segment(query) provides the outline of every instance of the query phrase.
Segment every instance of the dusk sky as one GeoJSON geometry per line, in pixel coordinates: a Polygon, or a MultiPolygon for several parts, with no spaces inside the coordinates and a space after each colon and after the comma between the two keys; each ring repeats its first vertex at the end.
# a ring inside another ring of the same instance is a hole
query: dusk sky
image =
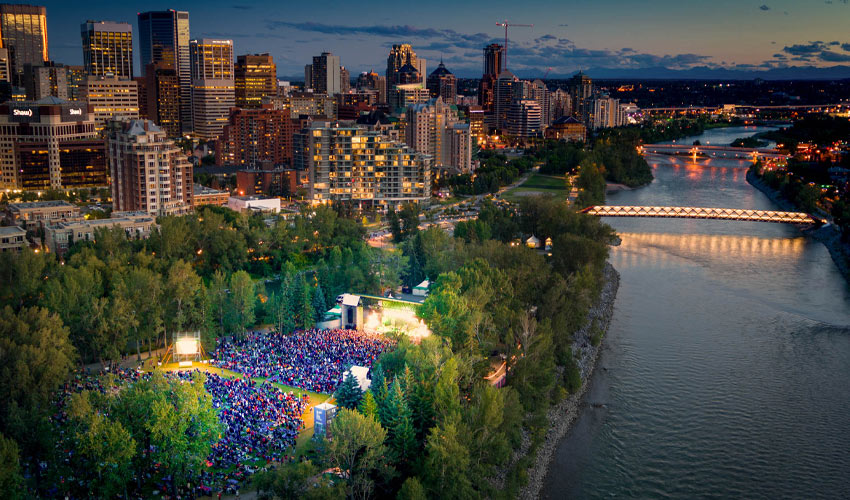
{"type": "Polygon", "coordinates": [[[419,55],[428,59],[429,73],[442,57],[448,68],[459,76],[480,77],[484,44],[501,41],[505,33],[495,22],[505,19],[515,23],[534,24],[534,28],[515,28],[510,32],[509,67],[522,76],[541,75],[551,66],[551,75],[567,75],[581,68],[638,68],[665,67],[678,70],[698,66],[761,69],[790,65],[832,66],[850,64],[850,35],[847,28],[850,12],[848,0],[656,0],[645,2],[626,0],[460,1],[369,1],[245,2],[240,0],[218,1],[151,2],[102,0],[77,2],[64,0],[46,2],[51,59],[68,64],[82,64],[82,54],[79,25],[88,19],[122,21],[133,25],[136,57],[138,63],[137,12],[172,8],[189,11],[192,37],[233,38],[236,54],[268,52],[274,56],[280,77],[302,77],[304,65],[325,49],[337,54],[353,76],[371,68],[383,74],[389,45],[409,41],[419,55]]]}

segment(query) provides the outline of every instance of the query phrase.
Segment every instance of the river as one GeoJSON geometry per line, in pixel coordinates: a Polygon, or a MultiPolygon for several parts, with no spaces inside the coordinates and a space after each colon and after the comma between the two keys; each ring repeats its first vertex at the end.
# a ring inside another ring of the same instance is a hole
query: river
{"type": "MultiPolygon", "coordinates": [[[[801,235],[793,226],[765,223],[698,220],[608,218],[623,240],[611,251],[611,261],[622,277],[610,328],[579,418],[556,452],[541,496],[548,498],[765,498],[850,498],[850,291],[823,245],[801,235]]],[[[746,161],[648,156],[656,180],[645,188],[608,195],[609,205],[663,205],[779,209],[745,180],[746,161]]],[[[688,140],[721,145],[756,132],[756,128],[712,130],[688,140]]]]}

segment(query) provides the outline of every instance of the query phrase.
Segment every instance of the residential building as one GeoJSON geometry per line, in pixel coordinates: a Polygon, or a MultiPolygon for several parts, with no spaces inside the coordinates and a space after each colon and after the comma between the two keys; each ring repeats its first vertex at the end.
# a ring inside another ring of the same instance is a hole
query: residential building
{"type": "Polygon", "coordinates": [[[271,55],[265,54],[248,54],[238,56],[234,69],[235,89],[235,105],[243,108],[260,108],[264,97],[277,96],[278,90],[276,71],[276,66],[271,55]]]}
{"type": "Polygon", "coordinates": [[[555,120],[550,126],[546,128],[544,134],[545,138],[550,139],[584,142],[586,139],[586,126],[573,116],[565,115],[555,120]]]}
{"type": "Polygon", "coordinates": [[[388,98],[390,110],[402,110],[408,106],[426,102],[430,99],[428,90],[421,83],[413,83],[404,85],[396,85],[390,90],[388,98]]]}
{"type": "Polygon", "coordinates": [[[340,66],[340,89],[339,93],[344,94],[349,92],[351,87],[351,80],[350,73],[344,66],[340,66]]]}
{"type": "Polygon", "coordinates": [[[22,79],[26,94],[28,100],[35,101],[51,96],[66,100],[68,99],[68,93],[67,70],[65,66],[50,61],[36,64],[25,63],[23,70],[22,79]]]}
{"type": "Polygon", "coordinates": [[[82,91],[83,100],[87,101],[93,112],[96,130],[100,133],[105,127],[107,122],[113,119],[124,118],[134,119],[139,118],[139,108],[138,85],[136,81],[131,79],[120,79],[112,75],[104,76],[90,76],[86,78],[82,91]]]}
{"type": "Polygon", "coordinates": [[[124,230],[128,238],[132,240],[148,238],[153,228],[157,227],[155,217],[145,212],[113,212],[111,218],[74,221],[63,221],[45,226],[45,243],[49,251],[61,255],[65,254],[74,243],[80,241],[95,241],[96,229],[120,228],[124,230]]]}
{"type": "Polygon", "coordinates": [[[74,219],[80,217],[80,207],[63,200],[53,200],[51,201],[28,202],[18,203],[11,203],[7,206],[5,216],[6,222],[10,225],[19,226],[29,231],[36,229],[40,226],[46,225],[64,219],[74,219]]]}
{"type": "Polygon", "coordinates": [[[593,100],[593,111],[590,117],[590,128],[594,129],[624,126],[628,123],[628,117],[618,99],[608,97],[606,94],[593,100]]]}
{"type": "Polygon", "coordinates": [[[84,102],[63,100],[53,97],[48,97],[38,101],[6,102],[0,106],[0,189],[39,191],[50,189],[75,189],[87,187],[101,187],[107,185],[107,171],[102,140],[98,138],[91,109],[84,102]]]}
{"type": "Polygon", "coordinates": [[[513,101],[509,109],[506,123],[505,132],[510,135],[523,138],[537,136],[542,130],[542,111],[540,107],[539,102],[533,99],[519,99],[513,101]]]}
{"type": "Polygon", "coordinates": [[[180,90],[179,79],[176,69],[166,64],[161,62],[149,64],[145,69],[144,84],[144,92],[140,92],[140,115],[153,121],[166,132],[167,136],[173,138],[180,137],[182,132],[180,121],[180,90]],[[144,99],[141,98],[144,93],[144,99]]]}
{"type": "Polygon", "coordinates": [[[5,48],[0,47],[0,82],[12,83],[12,76],[10,63],[9,50],[5,48]]]}
{"type": "Polygon", "coordinates": [[[565,116],[572,116],[572,99],[570,94],[562,89],[559,88],[550,94],[551,116],[553,121],[565,116]]]}
{"type": "MultiPolygon", "coordinates": [[[[310,74],[311,78],[309,86],[314,92],[332,96],[341,92],[340,58],[329,52],[324,52],[319,56],[314,56],[310,74]]],[[[304,85],[308,85],[306,81],[304,85]]]]}
{"type": "Polygon", "coordinates": [[[110,74],[123,79],[130,79],[134,78],[133,65],[133,51],[132,28],[129,23],[105,21],[91,21],[81,24],[81,32],[84,66],[88,75],[103,76],[110,74]]]}
{"type": "Polygon", "coordinates": [[[229,192],[218,190],[198,184],[193,184],[193,206],[196,207],[207,205],[218,206],[227,206],[229,197],[230,196],[229,192]]]}
{"type": "Polygon", "coordinates": [[[193,192],[192,167],[183,151],[174,144],[162,129],[150,120],[136,120],[111,121],[107,130],[106,147],[112,182],[112,194],[114,211],[139,211],[158,216],[186,213],[191,210],[193,192]]]}
{"type": "Polygon", "coordinates": [[[427,87],[432,98],[441,97],[444,102],[451,104],[455,104],[457,92],[457,79],[445,66],[442,61],[438,66],[427,78],[427,87]]]}
{"type": "Polygon", "coordinates": [[[292,92],[289,97],[266,99],[264,101],[271,104],[274,109],[288,109],[292,118],[296,118],[300,116],[319,117],[333,119],[336,115],[336,100],[331,96],[309,92],[292,92]]]}
{"type": "Polygon", "coordinates": [[[46,8],[42,6],[37,6],[13,4],[0,4],[0,46],[8,50],[9,59],[12,76],[12,83],[16,86],[23,87],[22,79],[25,65],[29,64],[35,66],[42,65],[49,61],[46,17],[46,8]]]}
{"type": "Polygon", "coordinates": [[[437,168],[454,169],[460,172],[466,172],[470,170],[471,160],[471,140],[470,131],[468,126],[456,128],[454,126],[460,124],[456,107],[445,103],[440,96],[425,103],[412,105],[406,108],[406,119],[405,140],[406,144],[418,152],[429,155],[433,158],[433,166],[437,168]],[[454,142],[460,151],[451,151],[454,142]]]}
{"type": "Polygon", "coordinates": [[[192,91],[191,65],[189,47],[190,34],[189,25],[189,13],[185,11],[167,10],[138,13],[140,63],[142,68],[146,70],[148,64],[161,62],[171,67],[177,71],[180,91],[180,121],[183,134],[191,133],[193,124],[191,99],[192,91]]]}
{"type": "Polygon", "coordinates": [[[494,43],[489,45],[484,48],[484,62],[483,75],[479,84],[478,97],[478,104],[488,113],[492,112],[493,108],[495,87],[498,76],[502,72],[503,54],[504,51],[503,46],[494,43]]]}
{"type": "Polygon", "coordinates": [[[233,40],[200,39],[190,41],[193,130],[196,137],[202,140],[214,140],[219,137],[228,120],[230,110],[235,104],[235,87],[233,57],[233,40]]]}
{"type": "Polygon", "coordinates": [[[289,109],[274,109],[271,104],[265,104],[262,108],[256,109],[231,108],[228,122],[216,144],[216,164],[223,165],[256,166],[263,162],[270,162],[277,165],[283,164],[290,165],[292,161],[292,138],[295,131],[289,109]]]}
{"type": "Polygon", "coordinates": [[[508,111],[514,98],[514,92],[513,87],[519,83],[519,80],[513,73],[506,69],[501,72],[496,80],[493,95],[493,103],[492,126],[502,131],[506,126],[508,111]]]}
{"type": "Polygon", "coordinates": [[[485,112],[482,106],[478,106],[470,105],[466,111],[470,127],[470,134],[477,144],[484,144],[486,136],[485,117],[485,112]]]}
{"type": "Polygon", "coordinates": [[[292,169],[275,167],[268,161],[260,167],[241,170],[237,171],[237,192],[242,195],[289,196],[294,195],[299,186],[298,173],[292,169]]]}
{"type": "Polygon", "coordinates": [[[295,136],[295,170],[308,171],[310,183],[309,198],[313,204],[340,202],[354,203],[359,208],[395,209],[408,202],[422,203],[428,201],[430,196],[432,160],[430,156],[418,153],[403,143],[391,140],[380,132],[359,127],[351,122],[315,122],[295,136]]]}
{"type": "Polygon", "coordinates": [[[27,244],[26,235],[26,231],[18,226],[8,226],[4,227],[0,227],[0,252],[21,252],[27,244]]]}
{"type": "Polygon", "coordinates": [[[572,107],[572,115],[577,117],[581,121],[587,123],[592,109],[588,109],[592,106],[593,84],[591,79],[580,71],[568,81],[568,87],[571,99],[572,107]]]}
{"type": "Polygon", "coordinates": [[[74,101],[77,100],[83,100],[82,93],[82,89],[88,76],[84,67],[75,65],[65,66],[66,72],[67,92],[68,100],[74,101]]]}

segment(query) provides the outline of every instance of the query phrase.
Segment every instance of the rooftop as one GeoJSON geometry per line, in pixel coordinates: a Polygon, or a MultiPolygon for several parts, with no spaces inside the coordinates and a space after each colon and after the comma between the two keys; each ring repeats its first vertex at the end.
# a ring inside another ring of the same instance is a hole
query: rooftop
{"type": "Polygon", "coordinates": [[[16,210],[20,210],[55,207],[65,207],[72,208],[76,206],[64,200],[51,200],[49,201],[26,202],[14,203],[9,203],[8,208],[16,210]]]}
{"type": "Polygon", "coordinates": [[[6,236],[25,235],[26,231],[21,228],[17,226],[2,226],[0,229],[0,236],[6,236]]]}

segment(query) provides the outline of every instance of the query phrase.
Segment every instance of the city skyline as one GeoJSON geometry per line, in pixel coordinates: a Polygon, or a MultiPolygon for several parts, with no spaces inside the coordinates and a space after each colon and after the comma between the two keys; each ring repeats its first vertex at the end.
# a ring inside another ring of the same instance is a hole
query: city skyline
{"type": "Polygon", "coordinates": [[[137,12],[172,8],[191,12],[191,38],[233,38],[236,54],[269,52],[275,59],[279,76],[299,80],[305,66],[317,52],[332,51],[354,75],[370,69],[380,70],[392,43],[411,43],[419,55],[435,61],[441,58],[452,72],[461,77],[478,77],[481,73],[481,51],[486,44],[503,41],[504,32],[495,22],[506,18],[512,22],[534,24],[533,28],[514,28],[509,34],[510,69],[521,76],[566,76],[580,69],[609,68],[631,76],[670,77],[670,73],[658,69],[697,71],[700,75],[761,71],[792,66],[824,68],[850,65],[850,40],[843,25],[850,8],[844,0],[811,3],[805,6],[793,1],[679,3],[663,0],[651,8],[617,0],[598,4],[539,2],[519,9],[491,1],[484,13],[481,5],[430,3],[427,7],[407,6],[402,17],[395,15],[389,2],[371,3],[368,10],[337,2],[288,6],[283,11],[269,2],[245,3],[234,2],[132,3],[120,5],[93,1],[81,12],[78,7],[58,2],[45,2],[51,59],[68,64],[82,64],[79,24],[87,20],[127,22],[138,32],[137,12]]]}

